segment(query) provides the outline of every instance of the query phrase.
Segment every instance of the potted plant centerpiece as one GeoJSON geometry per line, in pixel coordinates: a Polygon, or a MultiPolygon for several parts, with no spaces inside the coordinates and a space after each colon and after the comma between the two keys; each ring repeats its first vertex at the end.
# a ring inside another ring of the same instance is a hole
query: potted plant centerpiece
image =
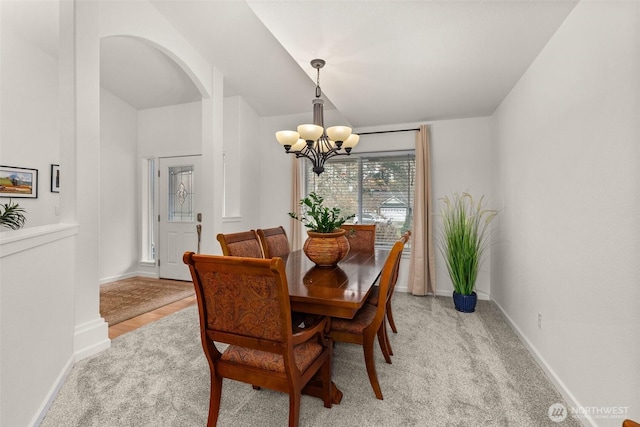
{"type": "Polygon", "coordinates": [[[443,220],[439,242],[439,248],[444,258],[454,289],[453,295],[455,308],[462,312],[474,312],[478,296],[474,290],[479,267],[488,243],[488,226],[498,212],[494,210],[485,209],[483,205],[484,196],[479,199],[477,204],[471,195],[467,193],[460,194],[456,193],[451,197],[447,196],[440,199],[442,203],[441,215],[443,220]]]}
{"type": "Polygon", "coordinates": [[[303,249],[306,255],[317,265],[322,267],[335,265],[346,256],[349,251],[349,243],[345,235],[346,230],[339,228],[348,220],[356,215],[340,216],[340,209],[336,207],[330,208],[324,205],[324,198],[313,192],[299,202],[302,211],[300,215],[290,211],[289,216],[302,222],[309,230],[307,231],[308,237],[304,244],[303,249]]]}

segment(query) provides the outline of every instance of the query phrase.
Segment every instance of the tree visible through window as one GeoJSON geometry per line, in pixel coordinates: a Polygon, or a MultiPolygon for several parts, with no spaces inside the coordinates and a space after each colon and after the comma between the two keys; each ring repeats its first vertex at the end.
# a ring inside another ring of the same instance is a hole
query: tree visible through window
{"type": "Polygon", "coordinates": [[[325,198],[325,205],[338,207],[344,215],[357,214],[352,222],[364,224],[376,223],[376,246],[390,247],[406,230],[411,229],[414,195],[415,155],[413,151],[361,154],[334,158],[325,164],[325,171],[319,176],[313,173],[308,161],[305,167],[306,194],[314,191],[325,198]]]}

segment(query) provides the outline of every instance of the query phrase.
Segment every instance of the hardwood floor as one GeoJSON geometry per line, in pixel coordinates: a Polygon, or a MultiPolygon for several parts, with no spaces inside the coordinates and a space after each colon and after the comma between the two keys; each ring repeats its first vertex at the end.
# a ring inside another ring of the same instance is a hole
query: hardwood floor
{"type": "Polygon", "coordinates": [[[196,296],[194,295],[183,299],[151,311],[109,327],[109,338],[113,339],[121,335],[134,330],[140,327],[153,322],[189,306],[196,304],[196,296]]]}

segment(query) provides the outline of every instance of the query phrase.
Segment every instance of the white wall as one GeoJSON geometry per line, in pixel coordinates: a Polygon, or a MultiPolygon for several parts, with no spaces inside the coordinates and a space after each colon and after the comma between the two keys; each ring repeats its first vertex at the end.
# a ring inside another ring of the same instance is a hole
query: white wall
{"type": "Polygon", "coordinates": [[[68,255],[74,253],[76,227],[64,227],[49,225],[0,233],[0,327],[0,426],[23,426],[34,425],[58,387],[72,366],[74,353],[73,335],[75,322],[74,311],[74,267],[68,255]]]}
{"type": "MultiPolygon", "coordinates": [[[[20,230],[0,230],[0,426],[23,426],[35,424],[50,398],[72,365],[74,353],[74,257],[77,227],[60,225],[54,208],[59,205],[59,194],[50,192],[50,164],[60,162],[58,62],[55,42],[52,51],[45,51],[30,38],[34,14],[46,10],[42,22],[48,23],[53,37],[57,36],[58,2],[0,2],[0,105],[0,164],[39,169],[38,199],[14,199],[27,209],[27,226],[20,230]]],[[[62,187],[65,181],[63,168],[62,187]]],[[[1,204],[9,199],[0,199],[1,204]]]]}
{"type": "MultiPolygon", "coordinates": [[[[453,286],[447,272],[445,263],[437,247],[437,238],[441,224],[439,216],[440,206],[439,198],[458,192],[468,192],[478,199],[484,195],[487,208],[501,209],[498,203],[493,196],[492,183],[492,160],[491,156],[492,138],[492,126],[490,117],[439,121],[430,123],[431,137],[430,144],[431,152],[433,207],[436,215],[433,229],[436,248],[436,292],[440,295],[452,296],[453,286]]],[[[479,270],[475,288],[479,298],[486,299],[491,295],[491,255],[488,251],[479,270]]]]}
{"type": "Polygon", "coordinates": [[[102,89],[100,99],[101,111],[100,160],[101,164],[100,191],[101,214],[100,221],[100,267],[99,276],[102,283],[116,280],[130,276],[136,272],[139,255],[138,241],[139,231],[139,209],[140,191],[137,155],[138,149],[138,114],[137,110],[108,91],[102,89]]]}
{"type": "MultiPolygon", "coordinates": [[[[495,113],[495,188],[504,210],[498,220],[498,243],[492,253],[492,298],[497,302],[572,404],[596,408],[628,407],[627,417],[640,420],[640,311],[639,264],[640,246],[640,158],[639,154],[640,80],[640,2],[583,2],[579,3],[495,113]],[[542,327],[538,329],[538,314],[542,315],[542,327]]],[[[603,426],[620,426],[622,417],[607,419],[594,416],[589,422],[603,426]]]]}
{"type": "MultiPolygon", "coordinates": [[[[225,161],[224,170],[224,191],[223,220],[221,232],[227,233],[259,228],[261,208],[260,201],[263,181],[259,181],[260,171],[264,164],[260,154],[261,146],[264,142],[260,138],[260,123],[259,118],[253,110],[240,96],[224,98],[224,157],[225,161]]],[[[268,188],[266,191],[273,192],[268,188]]]]}
{"type": "MultiPolygon", "coordinates": [[[[34,25],[30,20],[33,12],[43,7],[57,11],[56,3],[52,2],[48,5],[41,2],[2,2],[1,48],[2,56],[0,75],[0,101],[2,105],[0,109],[0,165],[38,169],[38,191],[36,199],[16,198],[11,199],[25,208],[27,220],[24,227],[34,227],[42,225],[58,223],[59,218],[56,214],[56,208],[59,204],[59,193],[51,193],[50,188],[51,164],[60,164],[59,126],[58,67],[57,51],[47,52],[30,40],[29,26],[34,25]]],[[[49,17],[49,24],[55,37],[57,29],[57,14],[49,17]]],[[[2,197],[0,203],[7,203],[9,199],[2,197]]],[[[64,184],[64,168],[62,168],[62,187],[64,184]]]]}
{"type": "MultiPolygon", "coordinates": [[[[99,220],[109,214],[108,206],[101,208],[100,182],[109,171],[101,169],[99,61],[99,36],[131,34],[152,40],[185,67],[209,100],[210,121],[221,128],[221,121],[214,120],[221,112],[218,102],[222,92],[221,79],[148,2],[0,2],[1,60],[0,92],[2,131],[0,138],[0,165],[10,160],[16,166],[34,167],[40,170],[39,199],[24,201],[29,215],[28,229],[0,232],[0,425],[15,426],[36,425],[74,362],[108,347],[107,326],[99,315],[99,277],[102,266],[99,260],[102,224],[99,220]],[[62,186],[60,195],[48,194],[50,163],[61,163],[62,186]],[[53,53],[36,48],[37,32],[52,29],[45,42],[53,46],[53,53]],[[31,22],[36,18],[52,18],[46,29],[31,22]],[[56,202],[60,205],[60,220],[69,224],[59,224],[55,212],[56,202]],[[218,89],[215,95],[209,92],[214,85],[218,89]]],[[[218,143],[220,139],[214,129],[207,137],[207,142],[218,143]]],[[[106,157],[117,158],[121,154],[107,149],[106,157]]],[[[203,114],[199,109],[195,119],[201,123],[203,114]]],[[[204,137],[198,142],[202,150],[204,137]]]]}
{"type": "Polygon", "coordinates": [[[197,155],[202,153],[202,111],[200,102],[182,104],[142,110],[138,111],[138,130],[139,158],[169,157],[187,155],[197,155]]]}

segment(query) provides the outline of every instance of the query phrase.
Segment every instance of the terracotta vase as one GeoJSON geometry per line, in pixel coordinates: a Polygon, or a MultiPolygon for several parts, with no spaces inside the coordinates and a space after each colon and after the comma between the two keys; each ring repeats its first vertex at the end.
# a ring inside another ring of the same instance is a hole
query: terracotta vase
{"type": "Polygon", "coordinates": [[[324,267],[334,266],[348,254],[350,248],[349,243],[345,235],[347,230],[339,229],[331,233],[319,233],[311,231],[307,231],[308,237],[304,244],[303,250],[309,259],[314,262],[317,266],[324,267]]]}

